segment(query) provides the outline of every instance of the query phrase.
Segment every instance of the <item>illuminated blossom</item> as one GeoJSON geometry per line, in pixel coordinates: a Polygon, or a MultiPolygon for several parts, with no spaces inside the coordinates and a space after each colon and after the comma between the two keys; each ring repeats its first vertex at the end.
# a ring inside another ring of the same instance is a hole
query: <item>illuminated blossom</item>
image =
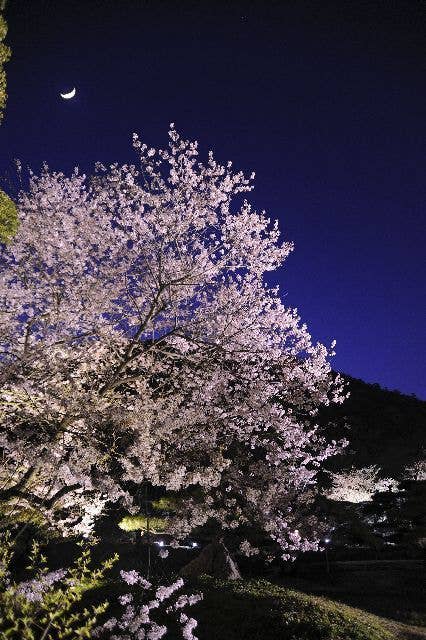
{"type": "MultiPolygon", "coordinates": [[[[136,589],[134,594],[127,594],[119,596],[118,600],[123,609],[121,616],[117,618],[113,617],[107,620],[103,624],[96,627],[93,633],[94,638],[109,640],[159,640],[167,634],[167,625],[159,624],[151,616],[156,613],[166,614],[170,619],[177,618],[181,625],[181,632],[183,640],[197,640],[192,631],[197,625],[197,620],[188,617],[181,609],[194,605],[202,599],[202,594],[194,594],[190,595],[182,594],[171,604],[162,609],[164,602],[176,594],[184,585],[183,579],[179,579],[173,583],[157,587],[154,598],[150,601],[146,602],[148,595],[145,591],[141,592],[136,589]],[[113,636],[109,633],[114,630],[113,636]]],[[[121,572],[123,578],[126,582],[130,580],[132,585],[138,585],[139,575],[135,570],[127,572],[121,572]]]]}
{"type": "Polygon", "coordinates": [[[355,503],[370,501],[375,493],[380,492],[397,490],[398,482],[392,478],[381,478],[379,475],[380,468],[376,466],[361,468],[352,468],[333,475],[333,483],[331,488],[327,493],[328,498],[337,501],[343,501],[355,503]]]}

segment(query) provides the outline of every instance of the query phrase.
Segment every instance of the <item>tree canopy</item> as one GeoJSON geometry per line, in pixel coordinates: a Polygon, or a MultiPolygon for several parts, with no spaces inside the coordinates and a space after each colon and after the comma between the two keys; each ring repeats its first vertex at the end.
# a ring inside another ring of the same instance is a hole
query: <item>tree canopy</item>
{"type": "Polygon", "coordinates": [[[169,148],[156,150],[133,138],[140,165],[97,165],[97,172],[90,178],[76,171],[70,176],[43,169],[19,199],[20,228],[12,244],[3,248],[0,285],[1,399],[4,427],[0,442],[4,453],[2,500],[14,511],[32,506],[65,529],[85,531],[108,500],[123,500],[132,510],[132,488],[143,483],[175,494],[178,507],[168,522],[169,532],[180,539],[205,522],[215,522],[223,530],[235,530],[253,523],[273,539],[285,556],[298,549],[316,548],[315,526],[308,509],[320,463],[340,449],[336,442],[327,443],[314,421],[319,405],[343,401],[342,381],[333,377],[328,360],[333,350],[312,342],[296,311],[283,306],[278,289],[267,286],[264,273],[278,269],[292,250],[292,244],[280,241],[278,225],[244,201],[235,207],[235,197],[251,191],[253,178],[217,162],[210,151],[206,163],[199,160],[197,143],[183,140],[171,125],[169,148]]]}

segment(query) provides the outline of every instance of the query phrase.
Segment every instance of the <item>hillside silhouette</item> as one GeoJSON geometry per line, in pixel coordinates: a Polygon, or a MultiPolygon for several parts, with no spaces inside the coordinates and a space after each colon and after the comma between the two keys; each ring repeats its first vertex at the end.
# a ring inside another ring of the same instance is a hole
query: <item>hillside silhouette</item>
{"type": "Polygon", "coordinates": [[[378,384],[371,384],[344,374],[350,396],[342,405],[334,405],[322,409],[319,415],[320,424],[332,423],[327,429],[329,436],[336,438],[344,437],[350,442],[344,454],[331,458],[327,465],[331,471],[352,466],[359,468],[377,464],[382,469],[381,474],[399,479],[405,467],[424,457],[426,428],[426,403],[415,396],[405,395],[397,391],[391,391],[383,388],[378,384]]]}

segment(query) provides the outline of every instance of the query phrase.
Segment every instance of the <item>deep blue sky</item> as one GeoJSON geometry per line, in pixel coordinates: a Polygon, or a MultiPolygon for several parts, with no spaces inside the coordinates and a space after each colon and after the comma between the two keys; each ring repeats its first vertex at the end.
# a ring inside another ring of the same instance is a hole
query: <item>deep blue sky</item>
{"type": "Polygon", "coordinates": [[[69,1],[9,0],[6,14],[13,57],[8,66],[9,99],[4,123],[0,128],[0,174],[4,175],[16,156],[37,170],[44,159],[52,168],[68,170],[77,164],[88,170],[95,161],[132,161],[131,133],[136,130],[153,147],[166,143],[167,126],[172,120],[185,137],[198,139],[202,152],[212,148],[220,160],[232,159],[238,168],[256,171],[256,187],[251,199],[274,218],[279,217],[285,238],[294,240],[296,248],[279,277],[287,305],[297,306],[315,339],[338,342],[333,367],[354,376],[426,398],[425,317],[425,133],[426,14],[423,1],[343,2],[213,2],[69,1]],[[77,86],[77,98],[65,103],[57,94],[77,86]]]}

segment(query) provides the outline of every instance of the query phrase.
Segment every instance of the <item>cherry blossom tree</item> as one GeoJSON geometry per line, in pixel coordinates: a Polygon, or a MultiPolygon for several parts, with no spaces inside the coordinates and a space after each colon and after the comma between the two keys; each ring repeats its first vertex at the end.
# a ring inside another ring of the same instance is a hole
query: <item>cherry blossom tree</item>
{"type": "Polygon", "coordinates": [[[224,531],[254,522],[278,544],[284,553],[315,547],[315,530],[307,508],[321,462],[339,449],[340,444],[326,442],[314,420],[319,406],[344,400],[342,381],[333,377],[328,359],[335,352],[313,341],[295,310],[282,305],[279,288],[266,285],[264,274],[278,270],[294,247],[280,241],[278,224],[254,209],[242,195],[252,190],[254,177],[233,170],[231,161],[222,166],[210,152],[205,162],[199,160],[197,143],[182,139],[171,124],[167,149],[151,149],[134,136],[138,165],[98,165],[92,178],[75,171],[70,177],[44,168],[18,200],[20,228],[11,245],[2,248],[0,295],[2,449],[1,498],[4,508],[11,516],[30,506],[66,530],[87,531],[107,500],[121,500],[133,508],[128,486],[144,483],[179,496],[179,507],[169,520],[169,531],[179,538],[208,521],[216,521],[224,531]]]}
{"type": "Polygon", "coordinates": [[[376,493],[388,491],[396,491],[398,486],[397,480],[390,478],[386,478],[380,477],[380,468],[376,466],[368,466],[370,467],[358,468],[353,467],[334,474],[332,487],[327,491],[327,496],[330,500],[358,503],[371,501],[373,497],[376,493]]]}
{"type": "Polygon", "coordinates": [[[421,482],[426,480],[426,459],[420,458],[412,464],[404,469],[404,480],[412,480],[421,482]]]}

